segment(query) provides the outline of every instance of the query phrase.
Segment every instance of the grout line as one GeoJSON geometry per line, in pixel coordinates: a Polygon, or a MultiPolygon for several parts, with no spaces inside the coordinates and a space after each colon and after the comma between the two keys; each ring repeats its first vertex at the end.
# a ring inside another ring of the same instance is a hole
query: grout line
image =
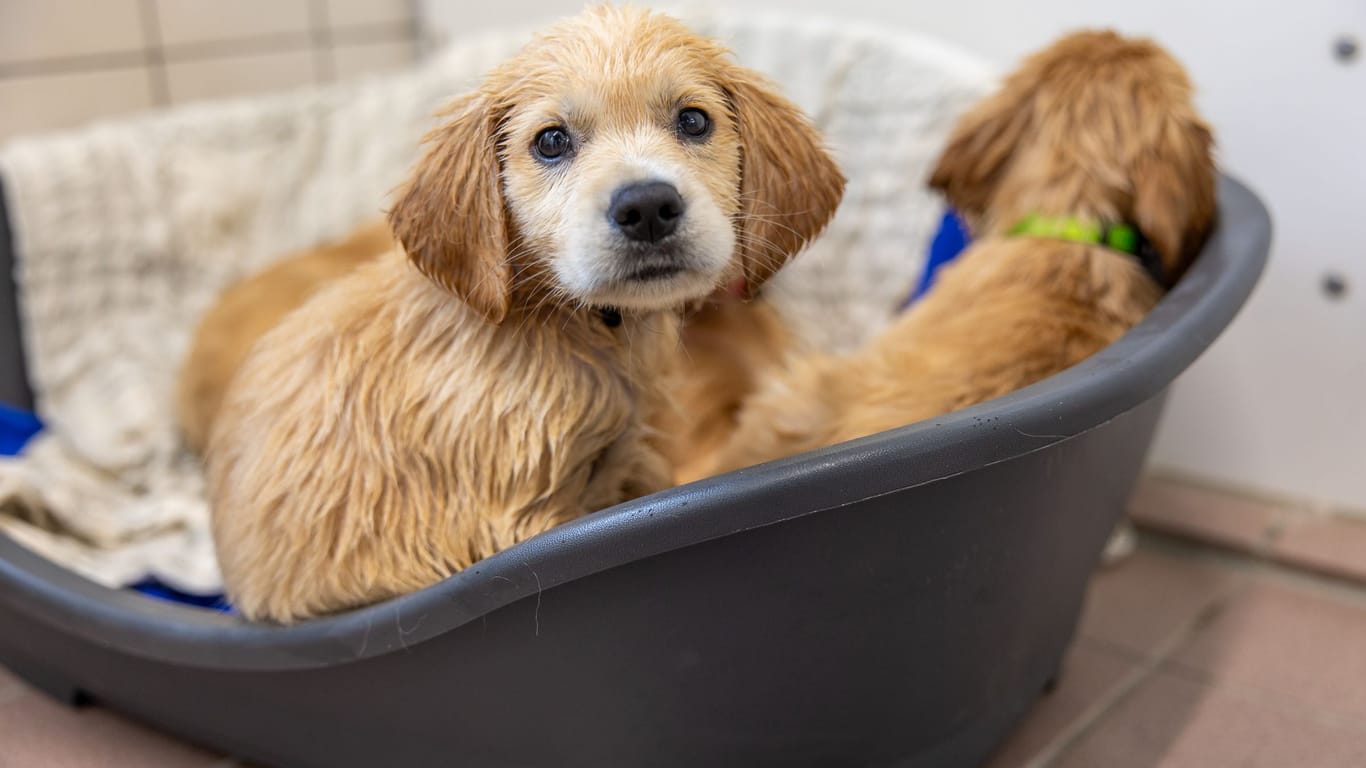
{"type": "Polygon", "coordinates": [[[1265,558],[1230,550],[1207,543],[1149,529],[1142,532],[1141,543],[1154,551],[1230,568],[1273,582],[1366,607],[1366,586],[1358,579],[1293,564],[1278,558],[1265,558]]]}
{"type": "Polygon", "coordinates": [[[1278,507],[1261,531],[1254,549],[1250,554],[1260,559],[1269,559],[1273,557],[1276,546],[1287,531],[1303,518],[1304,514],[1302,510],[1295,509],[1288,507],[1278,507]]]}
{"type": "Polygon", "coordinates": [[[144,65],[146,60],[146,50],[128,50],[91,54],[22,60],[0,64],[0,79],[64,74],[132,68],[144,65]]]}
{"type": "Polygon", "coordinates": [[[163,106],[169,104],[171,100],[169,83],[164,54],[161,25],[156,0],[140,0],[139,9],[145,42],[144,56],[149,89],[154,103],[163,106]]]}
{"type": "Polygon", "coordinates": [[[1273,708],[1285,714],[1307,718],[1319,724],[1337,727],[1346,727],[1356,731],[1366,733],[1366,719],[1344,712],[1315,706],[1296,695],[1280,690],[1263,686],[1223,679],[1206,670],[1183,663],[1173,658],[1163,661],[1161,669],[1165,674],[1210,689],[1215,689],[1253,701],[1257,705],[1273,708]]]}
{"type": "Polygon", "coordinates": [[[1278,584],[1319,596],[1350,604],[1354,607],[1366,608],[1366,590],[1358,578],[1342,576],[1317,570],[1309,570],[1278,560],[1264,562],[1257,574],[1268,582],[1278,584]]]}
{"type": "Polygon", "coordinates": [[[1120,680],[1108,691],[1096,700],[1063,728],[1025,764],[1023,768],[1046,768],[1052,765],[1072,746],[1077,742],[1125,698],[1156,671],[1156,664],[1145,662],[1120,680]]]}
{"type": "Polygon", "coordinates": [[[1270,562],[1259,555],[1243,550],[1234,549],[1201,539],[1195,539],[1186,535],[1148,528],[1143,528],[1140,535],[1141,545],[1161,554],[1203,564],[1224,567],[1243,573],[1251,573],[1257,571],[1270,562]]]}
{"type": "Polygon", "coordinates": [[[309,8],[315,80],[320,83],[329,83],[335,79],[337,68],[330,21],[327,4],[327,0],[311,0],[309,8]]]}
{"type": "MultiPolygon", "coordinates": [[[[1270,513],[1270,521],[1257,527],[1250,541],[1243,541],[1241,535],[1226,535],[1227,531],[1220,525],[1204,527],[1198,524],[1188,524],[1184,518],[1160,517],[1155,520],[1134,516],[1137,525],[1142,528],[1178,536],[1230,550],[1260,556],[1269,554],[1286,522],[1292,517],[1303,515],[1302,511],[1287,503],[1275,502],[1185,480],[1157,470],[1149,474],[1141,481],[1144,485],[1155,488],[1157,492],[1177,495],[1182,498],[1174,504],[1179,507],[1194,501],[1199,504],[1206,503],[1205,499],[1191,500],[1192,495],[1216,495],[1245,504],[1262,508],[1270,513]]],[[[1130,511],[1140,507],[1133,502],[1140,497],[1137,491],[1129,505],[1130,511]]]]}
{"type": "Polygon", "coordinates": [[[1289,507],[1307,507],[1305,500],[1286,495],[1264,492],[1245,486],[1238,486],[1184,471],[1177,467],[1161,466],[1153,466],[1145,469],[1144,476],[1161,483],[1175,485],[1205,492],[1230,496],[1268,506],[1289,507]]]}
{"type": "MultiPolygon", "coordinates": [[[[1026,763],[1026,768],[1044,768],[1054,764],[1084,737],[1106,719],[1116,707],[1152,676],[1162,672],[1188,679],[1201,673],[1177,661],[1176,654],[1184,644],[1259,581],[1279,584],[1366,608],[1366,589],[1358,582],[1317,572],[1306,571],[1266,557],[1176,535],[1144,529],[1140,535],[1140,548],[1231,571],[1237,578],[1227,587],[1211,599],[1207,606],[1144,656],[1136,657],[1133,650],[1099,638],[1078,634],[1077,638],[1131,658],[1140,658],[1140,665],[1119,681],[1070,722],[1026,763]]],[[[1222,681],[1209,675],[1193,680],[1211,687],[1226,688],[1239,695],[1256,695],[1264,699],[1280,695],[1281,703],[1298,702],[1296,698],[1258,687],[1222,681]]],[[[1343,727],[1364,727],[1366,721],[1333,712],[1318,710],[1312,712],[1306,706],[1295,709],[1323,722],[1343,727]]]]}
{"type": "Polygon", "coordinates": [[[9,690],[0,690],[0,706],[8,705],[25,697],[30,691],[26,683],[21,682],[16,684],[9,690]]]}
{"type": "Polygon", "coordinates": [[[242,56],[296,51],[310,48],[312,41],[308,31],[300,31],[187,43],[163,46],[167,60],[184,61],[240,57],[242,56]]]}
{"type": "Polygon", "coordinates": [[[1136,665],[1140,665],[1149,659],[1151,654],[1135,650],[1131,647],[1120,644],[1101,636],[1087,634],[1079,630],[1076,635],[1076,643],[1083,642],[1107,653],[1123,657],[1128,661],[1136,665]]]}
{"type": "Polygon", "coordinates": [[[4,666],[0,666],[0,676],[4,676],[0,681],[0,707],[22,699],[34,690],[29,682],[4,666]]]}
{"type": "Polygon", "coordinates": [[[408,10],[408,18],[406,22],[407,32],[407,38],[413,46],[416,56],[420,60],[424,58],[428,52],[422,46],[425,30],[421,4],[420,0],[407,0],[408,10]]]}
{"type": "Polygon", "coordinates": [[[1176,629],[1165,639],[1157,644],[1138,667],[1123,678],[1069,723],[1025,764],[1025,768],[1045,768],[1052,765],[1126,699],[1142,684],[1163,668],[1164,663],[1193,635],[1206,626],[1248,587],[1246,580],[1237,580],[1214,597],[1205,608],[1176,629]]]}
{"type": "MultiPolygon", "coordinates": [[[[312,42],[306,33],[286,33],[277,35],[210,41],[199,43],[173,45],[157,44],[157,49],[162,62],[172,59],[182,61],[229,58],[251,55],[293,51],[309,48],[312,42]]],[[[147,64],[148,50],[144,49],[77,56],[33,59],[0,64],[0,78],[89,72],[143,66],[147,64]]]]}
{"type": "MultiPolygon", "coordinates": [[[[1144,548],[1224,568],[1241,576],[1210,601],[1209,605],[1157,646],[1140,666],[1120,681],[1071,722],[1026,764],[1026,768],[1044,768],[1053,764],[1108,716],[1116,706],[1153,675],[1162,672],[1264,701],[1277,698],[1281,704],[1301,702],[1294,696],[1258,687],[1218,680],[1176,660],[1176,652],[1193,636],[1212,621],[1258,581],[1277,583],[1366,608],[1366,588],[1318,573],[1308,572],[1246,553],[1224,550],[1178,537],[1144,531],[1141,540],[1144,548]]],[[[1320,722],[1341,727],[1366,728],[1366,721],[1336,712],[1313,710],[1304,704],[1293,709],[1320,722]]],[[[1134,653],[1097,638],[1086,636],[1086,640],[1120,652],[1134,653]]]]}
{"type": "MultiPolygon", "coordinates": [[[[290,52],[313,49],[317,39],[313,31],[306,31],[168,45],[161,39],[159,18],[155,11],[154,0],[142,0],[143,12],[144,35],[154,36],[154,41],[140,49],[71,56],[48,57],[15,61],[0,64],[0,79],[82,73],[150,66],[155,62],[163,69],[168,62],[194,61],[231,58],[253,55],[290,52]]],[[[374,44],[412,40],[410,23],[391,23],[327,28],[326,35],[329,46],[374,44]]]]}
{"type": "Polygon", "coordinates": [[[410,41],[414,39],[413,35],[414,25],[409,22],[361,25],[343,25],[330,27],[330,37],[336,43],[348,45],[358,45],[410,41]]]}

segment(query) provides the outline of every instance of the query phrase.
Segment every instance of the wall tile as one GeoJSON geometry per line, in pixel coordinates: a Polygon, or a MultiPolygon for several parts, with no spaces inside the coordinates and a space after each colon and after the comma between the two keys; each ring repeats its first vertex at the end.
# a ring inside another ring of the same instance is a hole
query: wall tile
{"type": "Polygon", "coordinates": [[[412,41],[398,41],[361,45],[336,46],[333,51],[334,72],[337,79],[346,79],[358,77],[366,74],[399,70],[414,64],[416,60],[416,44],[412,41]]]}
{"type": "Polygon", "coordinates": [[[309,0],[157,0],[162,42],[170,47],[214,41],[295,34],[305,41],[311,24],[309,0]]]}
{"type": "Polygon", "coordinates": [[[187,61],[172,61],[166,66],[171,100],[176,103],[209,99],[228,98],[293,88],[316,82],[314,61],[311,49],[281,53],[261,54],[187,61]]]}
{"type": "Polygon", "coordinates": [[[3,0],[0,4],[0,64],[11,62],[73,57],[124,51],[141,51],[145,44],[138,0],[102,0],[95,2],[76,0],[3,0]]]}
{"type": "Polygon", "coordinates": [[[328,20],[333,27],[358,25],[402,23],[410,21],[413,17],[413,4],[411,0],[327,0],[328,20]]]}
{"type": "Polygon", "coordinates": [[[1294,520],[1272,547],[1270,557],[1288,564],[1321,572],[1360,583],[1366,583],[1366,520],[1342,517],[1305,516],[1294,520]]]}
{"type": "Polygon", "coordinates": [[[1291,513],[1284,506],[1160,478],[1149,477],[1141,481],[1130,504],[1130,514],[1140,526],[1177,535],[1215,543],[1236,550],[1255,554],[1263,551],[1274,535],[1277,527],[1291,513]]]}
{"type": "Polygon", "coordinates": [[[74,127],[96,118],[126,113],[150,107],[153,103],[145,67],[135,67],[126,69],[0,79],[0,140],[22,134],[74,127]]]}

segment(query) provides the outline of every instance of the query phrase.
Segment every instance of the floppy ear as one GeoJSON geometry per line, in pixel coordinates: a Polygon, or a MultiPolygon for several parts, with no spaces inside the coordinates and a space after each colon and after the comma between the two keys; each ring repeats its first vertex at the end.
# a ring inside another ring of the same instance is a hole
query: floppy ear
{"type": "Polygon", "coordinates": [[[817,133],[802,112],[755,73],[735,71],[724,86],[730,98],[738,125],[741,156],[741,214],[738,252],[745,279],[745,292],[751,295],[824,228],[836,211],[844,189],[845,179],[817,133]]]}
{"type": "Polygon", "coordinates": [[[1144,148],[1134,162],[1133,221],[1158,251],[1162,261],[1164,275],[1170,285],[1181,274],[1202,245],[1216,215],[1215,175],[1212,155],[1213,139],[1209,127],[1194,113],[1170,116],[1163,121],[1153,146],[1144,148]]]}
{"type": "Polygon", "coordinates": [[[944,193],[952,206],[962,213],[974,215],[983,213],[989,205],[994,190],[1014,151],[1019,145],[1031,121],[1030,103],[1034,89],[1026,86],[1017,78],[1011,78],[998,92],[976,106],[959,120],[929,179],[929,186],[944,193]]]}
{"type": "Polygon", "coordinates": [[[496,132],[497,122],[484,97],[477,94],[461,98],[446,112],[451,119],[423,138],[428,148],[397,196],[388,218],[394,234],[415,266],[430,279],[455,294],[494,324],[501,323],[509,311],[512,274],[507,256],[508,238],[502,193],[496,132]]]}

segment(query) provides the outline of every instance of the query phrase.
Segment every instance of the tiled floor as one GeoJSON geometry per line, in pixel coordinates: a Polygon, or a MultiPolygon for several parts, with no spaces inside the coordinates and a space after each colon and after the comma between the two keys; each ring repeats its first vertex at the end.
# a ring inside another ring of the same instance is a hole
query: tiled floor
{"type": "MultiPolygon", "coordinates": [[[[1235,523],[1235,532],[1212,537],[1222,545],[1217,548],[1149,531],[1132,557],[1099,573],[1093,580],[1086,612],[1058,688],[1040,702],[989,764],[993,768],[1057,766],[1061,768],[1207,768],[1366,767],[1366,589],[1364,585],[1291,567],[1302,559],[1323,559],[1308,535],[1301,540],[1304,558],[1278,558],[1274,548],[1297,540],[1283,534],[1295,524],[1266,534],[1279,512],[1251,509],[1233,515],[1230,505],[1247,503],[1201,492],[1192,496],[1150,486],[1136,499],[1136,506],[1180,505],[1217,530],[1208,517],[1235,523]]],[[[69,710],[53,703],[0,669],[0,768],[228,767],[236,762],[187,746],[103,710],[69,710]]],[[[1348,556],[1351,547],[1326,534],[1313,534],[1330,539],[1338,556],[1348,556]]],[[[1151,510],[1135,516],[1148,522],[1151,510]]]]}
{"type": "Polygon", "coordinates": [[[1138,767],[1163,766],[1274,768],[1285,766],[1366,767],[1366,689],[1357,683],[1366,678],[1366,588],[1329,580],[1263,560],[1228,554],[1198,544],[1147,534],[1136,556],[1094,578],[1085,619],[1058,689],[1039,704],[993,761],[992,766],[1138,767]]]}

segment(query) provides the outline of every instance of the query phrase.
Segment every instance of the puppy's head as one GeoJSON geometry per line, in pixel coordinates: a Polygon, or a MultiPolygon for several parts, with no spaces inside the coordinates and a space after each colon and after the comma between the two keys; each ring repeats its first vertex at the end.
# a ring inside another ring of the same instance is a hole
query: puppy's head
{"type": "Polygon", "coordinates": [[[1026,60],[998,92],[966,115],[958,124],[930,180],[983,233],[1011,226],[1028,214],[1089,216],[1112,223],[1125,222],[1137,225],[1159,251],[1167,278],[1174,280],[1195,256],[1214,220],[1215,186],[1211,132],[1194,107],[1192,86],[1181,64],[1149,40],[1127,39],[1110,32],[1082,32],[1068,36],[1026,60]]]}
{"type": "Polygon", "coordinates": [[[393,230],[414,263],[431,279],[451,290],[494,322],[500,322],[519,299],[550,294],[574,304],[649,309],[675,307],[739,276],[753,290],[826,225],[843,193],[843,178],[806,118],[757,75],[734,64],[723,47],[695,35],[670,17],[632,9],[595,8],[544,33],[451,108],[447,122],[428,136],[429,148],[389,212],[393,230]]]}

